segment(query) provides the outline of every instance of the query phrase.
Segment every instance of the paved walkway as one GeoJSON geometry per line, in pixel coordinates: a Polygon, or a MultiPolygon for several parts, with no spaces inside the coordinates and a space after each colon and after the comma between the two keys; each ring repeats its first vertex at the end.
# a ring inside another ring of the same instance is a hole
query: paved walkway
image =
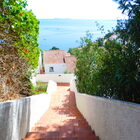
{"type": "Polygon", "coordinates": [[[59,86],[57,92],[56,92],[52,94],[51,104],[49,110],[44,114],[40,120],[32,130],[32,131],[28,133],[26,138],[23,140],[99,140],[98,137],[96,137],[94,132],[93,132],[88,124],[76,107],[75,98],[75,97],[74,93],[69,91],[69,87],[64,86],[66,87],[59,86]]]}

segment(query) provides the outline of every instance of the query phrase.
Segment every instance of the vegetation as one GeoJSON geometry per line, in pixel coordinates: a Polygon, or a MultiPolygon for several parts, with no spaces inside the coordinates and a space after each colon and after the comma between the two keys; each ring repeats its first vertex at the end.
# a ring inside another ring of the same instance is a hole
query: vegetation
{"type": "Polygon", "coordinates": [[[47,84],[42,82],[37,82],[36,86],[34,87],[32,87],[32,93],[35,94],[46,93],[47,89],[47,84]]]}
{"type": "Polygon", "coordinates": [[[59,50],[59,48],[54,46],[49,50],[59,50]]]}
{"type": "Polygon", "coordinates": [[[38,21],[32,12],[33,11],[27,11],[26,8],[27,4],[26,0],[1,0],[0,3],[0,40],[0,73],[0,97],[4,100],[6,100],[12,97],[17,96],[21,93],[24,94],[29,95],[31,86],[30,80],[30,76],[33,70],[37,67],[38,63],[38,59],[40,51],[38,47],[39,22],[38,21]]]}
{"type": "MultiPolygon", "coordinates": [[[[116,31],[116,32],[121,39],[124,45],[128,47],[128,51],[129,55],[133,55],[135,58],[135,62],[137,65],[137,73],[139,73],[140,71],[140,31],[140,1],[138,0],[114,0],[120,4],[119,8],[124,11],[122,12],[128,15],[128,20],[120,20],[118,21],[118,25],[116,31]]],[[[140,74],[137,74],[137,75],[139,78],[140,80],[140,74]]]]}
{"type": "Polygon", "coordinates": [[[136,77],[137,73],[137,67],[135,61],[135,56],[127,54],[127,47],[123,46],[123,44],[115,40],[110,41],[109,39],[105,44],[104,47],[99,47],[97,42],[89,42],[77,52],[77,63],[76,68],[77,68],[76,72],[77,80],[78,91],[99,96],[103,96],[103,97],[119,99],[123,100],[136,102],[140,102],[140,83],[136,77]]]}
{"type": "Polygon", "coordinates": [[[64,74],[73,74],[71,72],[65,71],[64,74]]]}
{"type": "Polygon", "coordinates": [[[68,54],[69,53],[73,56],[75,56],[78,49],[79,48],[71,48],[68,50],[68,54]]]}
{"type": "Polygon", "coordinates": [[[118,21],[118,25],[114,34],[117,34],[118,39],[113,40],[109,40],[109,38],[112,33],[106,35],[104,40],[98,40],[95,42],[92,41],[91,34],[82,39],[81,49],[78,49],[77,54],[76,52],[77,58],[77,69],[76,73],[77,79],[77,85],[80,92],[84,92],[90,94],[111,98],[140,103],[140,31],[139,33],[140,27],[140,2],[137,0],[130,0],[132,1],[124,0],[115,0],[120,4],[120,8],[124,12],[128,14],[128,20],[118,21]],[[99,47],[102,46],[104,47],[99,47]]]}

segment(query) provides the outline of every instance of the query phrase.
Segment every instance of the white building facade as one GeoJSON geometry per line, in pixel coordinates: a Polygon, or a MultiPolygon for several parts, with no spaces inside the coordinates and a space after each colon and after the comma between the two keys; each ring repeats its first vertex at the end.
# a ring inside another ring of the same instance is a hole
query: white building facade
{"type": "Polygon", "coordinates": [[[41,54],[40,61],[40,65],[42,61],[42,66],[39,67],[43,69],[40,69],[40,74],[59,74],[70,73],[74,73],[75,71],[75,65],[76,59],[75,57],[70,55],[70,53],[68,53],[64,50],[47,50],[43,52],[43,57],[41,54]],[[41,58],[42,56],[42,60],[41,58]]]}
{"type": "Polygon", "coordinates": [[[67,65],[65,63],[61,63],[59,64],[47,64],[43,65],[45,66],[45,73],[48,74],[62,74],[66,72],[67,70],[67,65]]]}

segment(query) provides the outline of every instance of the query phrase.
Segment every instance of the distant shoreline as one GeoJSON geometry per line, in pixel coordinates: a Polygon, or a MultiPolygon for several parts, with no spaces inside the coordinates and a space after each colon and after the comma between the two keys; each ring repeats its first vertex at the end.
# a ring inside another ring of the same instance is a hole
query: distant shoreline
{"type": "Polygon", "coordinates": [[[124,19],[81,19],[67,18],[49,18],[43,19],[45,18],[41,19],[37,19],[40,20],[93,20],[97,21],[95,20],[100,21],[105,21],[110,20],[114,21],[121,20],[126,20],[124,19]]]}

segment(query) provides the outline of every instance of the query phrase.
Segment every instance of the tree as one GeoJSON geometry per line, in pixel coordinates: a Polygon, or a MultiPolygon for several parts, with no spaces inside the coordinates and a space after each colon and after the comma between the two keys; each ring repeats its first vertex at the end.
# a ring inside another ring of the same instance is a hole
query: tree
{"type": "Polygon", "coordinates": [[[119,3],[120,6],[119,7],[122,11],[122,13],[124,13],[128,15],[128,20],[122,20],[118,21],[118,25],[117,28],[119,34],[122,39],[128,43],[132,42],[130,43],[132,44],[133,42],[133,44],[136,48],[134,49],[136,49],[140,48],[140,31],[139,33],[140,27],[140,9],[139,11],[140,7],[140,1],[138,0],[114,0],[119,3]]]}
{"type": "Polygon", "coordinates": [[[36,68],[38,64],[38,59],[40,51],[38,47],[39,22],[38,21],[32,12],[33,11],[28,11],[26,10],[27,2],[24,0],[4,0],[0,1],[0,40],[1,38],[0,45],[0,77],[0,87],[1,85],[0,92],[1,98],[7,99],[8,98],[12,98],[9,96],[18,96],[19,93],[29,94],[30,90],[30,76],[32,72],[32,70],[36,68]]]}
{"type": "Polygon", "coordinates": [[[69,53],[74,56],[76,56],[76,54],[79,48],[69,48],[68,53],[69,53]]]}
{"type": "Polygon", "coordinates": [[[102,47],[104,44],[104,38],[99,38],[95,41],[99,44],[98,45],[102,47]]]}
{"type": "Polygon", "coordinates": [[[118,2],[120,6],[119,7],[122,11],[122,13],[124,13],[128,15],[128,19],[126,20],[119,20],[118,23],[116,31],[121,39],[122,39],[123,44],[128,46],[129,50],[128,52],[132,54],[130,55],[135,55],[136,57],[135,63],[136,63],[140,73],[140,31],[140,1],[138,0],[113,0],[117,2],[118,2]]]}
{"type": "Polygon", "coordinates": [[[135,102],[140,103],[140,84],[136,77],[137,73],[137,67],[135,62],[136,56],[130,55],[127,52],[128,48],[124,46],[123,45],[121,42],[117,42],[114,40],[112,41],[107,41],[104,46],[106,51],[106,55],[104,57],[101,69],[99,71],[98,75],[101,80],[100,81],[100,87],[98,90],[99,93],[104,93],[105,98],[106,97],[118,99],[122,100],[135,102]]]}
{"type": "Polygon", "coordinates": [[[59,50],[59,48],[54,46],[49,50],[59,50]]]}
{"type": "Polygon", "coordinates": [[[9,1],[10,0],[2,0],[0,3],[1,10],[0,15],[0,34],[1,40],[3,40],[6,44],[11,45],[13,45],[17,47],[20,54],[25,56],[28,60],[29,63],[32,68],[33,69],[37,67],[38,63],[38,59],[40,51],[40,50],[38,47],[39,24],[39,22],[36,18],[32,11],[27,11],[26,8],[27,4],[26,0],[16,0],[18,1],[13,0],[9,1]]]}
{"type": "Polygon", "coordinates": [[[104,53],[106,53],[104,49],[99,47],[98,44],[99,43],[92,42],[91,34],[87,34],[87,37],[84,37],[81,41],[81,45],[79,46],[83,46],[81,48],[77,50],[76,55],[77,59],[76,68],[76,74],[75,72],[77,79],[77,87],[80,92],[90,94],[96,95],[100,96],[99,95],[96,91],[98,87],[98,80],[101,80],[98,78],[99,68],[103,67],[102,66],[102,58],[104,55],[104,53]]]}
{"type": "Polygon", "coordinates": [[[78,89],[80,92],[100,96],[128,101],[130,101],[140,103],[140,83],[137,79],[136,74],[137,76],[137,66],[135,62],[136,57],[137,56],[128,54],[128,47],[123,45],[120,41],[114,40],[107,40],[104,45],[104,47],[99,47],[99,46],[98,42],[94,42],[90,41],[93,39],[84,38],[84,46],[80,49],[78,50],[77,57],[76,71],[77,81],[77,85],[78,89]]]}
{"type": "MultiPolygon", "coordinates": [[[[121,9],[123,14],[124,13],[129,16],[127,20],[119,20],[118,23],[117,27],[116,32],[121,40],[122,40],[123,45],[127,48],[126,51],[125,50],[127,56],[131,56],[131,58],[133,61],[133,63],[129,63],[129,61],[127,65],[131,68],[129,69],[135,73],[133,79],[137,79],[135,80],[137,81],[135,85],[140,86],[140,31],[139,33],[140,27],[140,1],[138,0],[113,0],[119,3],[119,9],[121,9]],[[134,67],[132,66],[135,65],[134,67]]],[[[140,94],[139,92],[136,94],[140,94]]]]}
{"type": "Polygon", "coordinates": [[[80,92],[84,92],[90,94],[107,97],[107,98],[111,98],[140,103],[140,31],[140,0],[114,0],[120,4],[120,9],[128,15],[128,20],[122,20],[118,21],[118,24],[116,28],[115,33],[112,34],[117,34],[118,38],[119,39],[109,40],[109,38],[112,33],[105,35],[103,42],[104,43],[102,48],[98,47],[101,44],[100,39],[93,43],[91,36],[88,36],[82,39],[82,43],[81,48],[77,55],[77,69],[76,73],[77,79],[77,85],[80,92]]]}

